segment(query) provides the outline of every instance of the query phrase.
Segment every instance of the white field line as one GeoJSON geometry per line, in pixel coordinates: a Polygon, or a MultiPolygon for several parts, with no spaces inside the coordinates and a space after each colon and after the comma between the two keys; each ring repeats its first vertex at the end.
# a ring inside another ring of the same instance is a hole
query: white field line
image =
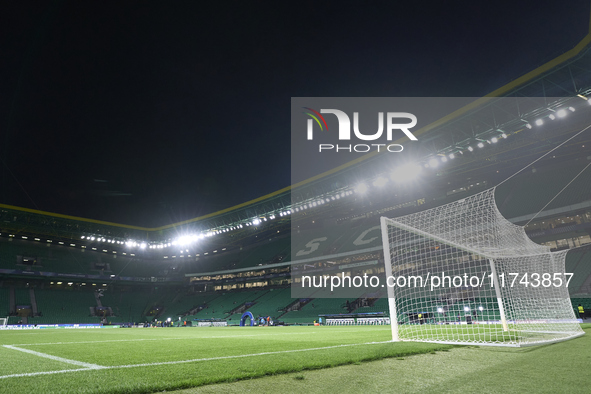
{"type": "MultiPolygon", "coordinates": [[[[86,371],[101,369],[101,370],[110,369],[116,369],[144,367],[181,364],[186,363],[203,362],[219,360],[244,358],[251,357],[302,352],[313,351],[347,347],[389,343],[392,341],[384,341],[380,342],[373,342],[337,345],[322,347],[302,349],[287,350],[271,352],[266,352],[228,356],[222,356],[216,357],[174,361],[150,363],[110,366],[99,366],[77,369],[39,372],[7,375],[0,376],[1,379],[16,377],[24,377],[42,375],[48,375],[62,373],[86,371]]],[[[66,360],[58,357],[52,356],[43,353],[33,352],[44,357],[55,359],[66,360]]],[[[79,363],[91,366],[95,364],[79,363]]],[[[79,362],[72,360],[68,360],[70,362],[79,362]]],[[[19,351],[24,349],[15,349],[19,351]]],[[[6,347],[10,345],[3,345],[6,347]]]]}
{"type": "Polygon", "coordinates": [[[105,367],[96,364],[92,364],[74,360],[62,358],[62,357],[55,356],[48,354],[39,352],[10,345],[2,345],[6,348],[15,350],[34,355],[40,357],[47,358],[56,361],[62,362],[79,366],[89,369],[100,369],[105,367]]]}
{"type": "Polygon", "coordinates": [[[51,375],[55,374],[71,372],[88,371],[93,370],[89,368],[82,368],[80,369],[59,370],[53,371],[38,372],[6,375],[0,376],[0,379],[12,378],[29,377],[43,375],[51,375]]]}

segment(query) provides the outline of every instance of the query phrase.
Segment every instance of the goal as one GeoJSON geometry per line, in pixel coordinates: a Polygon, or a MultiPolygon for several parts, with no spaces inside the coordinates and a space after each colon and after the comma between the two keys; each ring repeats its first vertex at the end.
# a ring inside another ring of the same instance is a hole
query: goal
{"type": "Polygon", "coordinates": [[[524,346],[556,342],[580,336],[584,333],[577,321],[571,304],[567,285],[572,274],[565,273],[565,259],[567,251],[551,252],[550,248],[535,243],[528,238],[523,227],[512,224],[498,211],[494,198],[495,189],[492,188],[464,199],[424,211],[393,219],[381,217],[385,267],[393,341],[406,340],[442,343],[511,346],[524,346]]]}
{"type": "Polygon", "coordinates": [[[8,321],[8,317],[4,318],[0,318],[0,327],[4,327],[6,326],[8,321]]]}

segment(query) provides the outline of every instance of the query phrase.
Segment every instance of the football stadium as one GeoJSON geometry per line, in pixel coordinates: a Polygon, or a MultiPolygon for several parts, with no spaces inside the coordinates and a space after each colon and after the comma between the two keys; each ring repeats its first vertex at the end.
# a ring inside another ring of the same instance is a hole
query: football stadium
{"type": "MultiPolygon", "coordinates": [[[[293,179],[292,186],[204,215],[149,228],[0,203],[0,392],[145,393],[180,390],[184,392],[335,392],[383,391],[586,392],[589,386],[587,371],[591,361],[591,90],[591,32],[578,45],[485,96],[460,100],[427,123],[411,130],[418,139],[410,144],[408,135],[397,135],[391,140],[410,153],[402,159],[386,150],[364,153],[306,179],[293,179]]],[[[337,127],[326,103],[298,97],[292,101],[292,135],[305,136],[305,127],[330,128],[337,127]]]]}

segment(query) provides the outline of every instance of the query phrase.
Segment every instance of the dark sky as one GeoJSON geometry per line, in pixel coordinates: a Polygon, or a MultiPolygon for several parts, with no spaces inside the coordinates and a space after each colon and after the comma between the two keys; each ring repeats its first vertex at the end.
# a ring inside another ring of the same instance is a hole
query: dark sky
{"type": "Polygon", "coordinates": [[[282,2],[76,1],[47,2],[3,1],[0,6],[0,199],[3,203],[121,223],[150,226],[162,225],[222,209],[290,185],[290,97],[317,96],[482,96],[573,47],[589,30],[589,0],[568,1],[485,2],[473,1],[349,2],[282,2]]]}

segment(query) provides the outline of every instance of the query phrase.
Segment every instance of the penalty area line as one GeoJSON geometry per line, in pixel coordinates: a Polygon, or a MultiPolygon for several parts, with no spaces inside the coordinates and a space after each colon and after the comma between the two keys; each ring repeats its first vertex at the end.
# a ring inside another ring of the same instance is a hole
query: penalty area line
{"type": "Polygon", "coordinates": [[[224,356],[185,360],[137,364],[110,366],[102,366],[65,359],[47,354],[14,347],[9,345],[2,346],[38,355],[42,357],[50,358],[59,361],[67,362],[79,365],[86,365],[86,368],[27,373],[0,376],[0,379],[19,377],[26,377],[42,375],[48,375],[62,373],[99,370],[132,368],[179,364],[188,363],[201,362],[252,357],[281,354],[341,348],[365,345],[370,345],[391,343],[393,341],[383,341],[379,342],[371,342],[352,344],[346,344],[312,348],[287,350],[271,352],[266,352],[228,356],[224,356]]]}
{"type": "Polygon", "coordinates": [[[82,367],[86,369],[102,369],[106,367],[95,364],[87,363],[79,361],[64,358],[44,353],[39,352],[10,345],[3,345],[3,347],[10,349],[15,350],[34,355],[40,357],[49,359],[60,362],[76,365],[82,367]]]}

